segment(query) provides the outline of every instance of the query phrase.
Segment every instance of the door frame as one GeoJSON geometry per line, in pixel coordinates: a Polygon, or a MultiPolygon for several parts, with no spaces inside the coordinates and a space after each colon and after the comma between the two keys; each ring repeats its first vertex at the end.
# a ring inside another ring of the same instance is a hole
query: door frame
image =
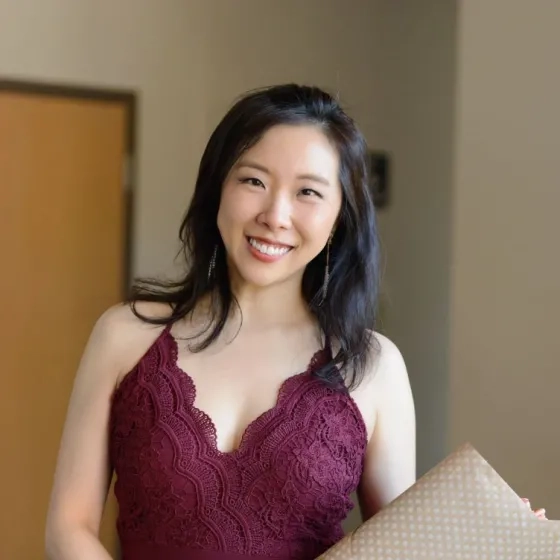
{"type": "Polygon", "coordinates": [[[137,180],[136,150],[137,146],[137,118],[138,96],[134,90],[99,88],[91,86],[10,79],[0,78],[0,92],[6,92],[45,96],[62,97],[86,100],[114,102],[122,103],[127,109],[127,118],[125,135],[126,139],[124,161],[122,194],[124,198],[124,245],[122,249],[124,264],[122,294],[123,299],[127,299],[133,278],[132,270],[134,254],[133,245],[135,196],[137,180]]]}

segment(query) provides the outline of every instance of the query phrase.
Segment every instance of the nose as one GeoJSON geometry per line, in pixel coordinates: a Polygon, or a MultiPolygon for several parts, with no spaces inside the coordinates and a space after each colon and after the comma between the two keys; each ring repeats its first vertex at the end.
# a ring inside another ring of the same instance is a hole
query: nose
{"type": "Polygon", "coordinates": [[[292,223],[292,203],[287,196],[277,193],[267,199],[266,204],[258,218],[259,223],[266,226],[272,231],[276,230],[289,229],[292,223]]]}

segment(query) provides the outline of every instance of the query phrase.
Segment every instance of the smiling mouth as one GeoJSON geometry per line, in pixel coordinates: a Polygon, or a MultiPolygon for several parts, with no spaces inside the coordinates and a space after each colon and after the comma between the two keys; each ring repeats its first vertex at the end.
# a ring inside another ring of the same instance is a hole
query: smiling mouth
{"type": "Polygon", "coordinates": [[[273,256],[281,256],[287,253],[293,249],[293,246],[282,245],[278,245],[264,242],[256,239],[252,237],[247,237],[249,244],[256,250],[264,255],[273,256]]]}

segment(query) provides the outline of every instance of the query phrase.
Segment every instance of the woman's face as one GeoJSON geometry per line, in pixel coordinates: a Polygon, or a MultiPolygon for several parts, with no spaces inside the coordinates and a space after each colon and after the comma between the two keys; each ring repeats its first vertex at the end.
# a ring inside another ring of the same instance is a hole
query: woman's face
{"type": "Polygon", "coordinates": [[[263,287],[289,280],[301,280],[305,267],[325,247],[334,228],[342,203],[342,191],[339,182],[339,159],[337,151],[319,128],[308,125],[280,125],[269,129],[259,142],[244,153],[229,173],[223,186],[217,222],[227,252],[230,269],[236,280],[259,287],[263,287]]]}

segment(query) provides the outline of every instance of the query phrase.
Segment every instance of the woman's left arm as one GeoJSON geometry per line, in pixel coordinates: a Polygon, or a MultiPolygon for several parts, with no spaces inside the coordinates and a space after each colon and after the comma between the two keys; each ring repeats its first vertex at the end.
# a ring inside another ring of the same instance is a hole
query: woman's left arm
{"type": "MultiPolygon", "coordinates": [[[[363,521],[367,520],[413,485],[416,480],[416,428],[414,403],[406,366],[399,350],[390,340],[381,335],[376,334],[380,351],[376,353],[371,381],[364,381],[367,385],[361,399],[364,404],[362,409],[366,416],[369,409],[373,418],[364,418],[373,428],[368,444],[358,495],[363,521]]],[[[534,510],[535,515],[540,519],[546,520],[546,512],[543,508],[534,510]]],[[[522,499],[531,509],[529,499],[522,499]]]]}
{"type": "Polygon", "coordinates": [[[416,427],[414,403],[406,366],[402,356],[395,344],[385,337],[377,334],[378,345],[371,380],[365,390],[369,394],[368,401],[373,404],[372,409],[375,416],[372,422],[373,428],[368,444],[358,496],[363,519],[367,520],[409,488],[416,480],[416,427]]]}

